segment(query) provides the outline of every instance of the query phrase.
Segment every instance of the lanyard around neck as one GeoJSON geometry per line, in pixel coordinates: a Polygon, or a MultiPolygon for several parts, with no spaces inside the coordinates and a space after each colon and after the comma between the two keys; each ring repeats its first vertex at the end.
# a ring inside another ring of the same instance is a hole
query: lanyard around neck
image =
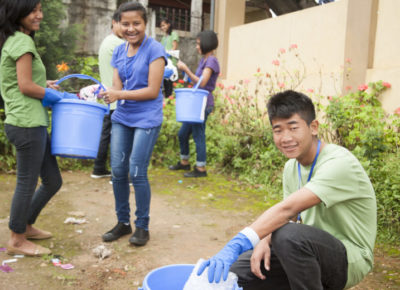
{"type": "MultiPolygon", "coordinates": [[[[311,179],[313,172],[315,166],[320,152],[321,141],[319,139],[318,142],[317,151],[311,167],[310,172],[307,179],[307,181],[308,183],[311,179]]],[[[299,161],[298,163],[298,176],[299,182],[298,187],[300,190],[301,186],[301,169],[299,161]]],[[[301,216],[299,212],[297,218],[297,223],[300,223],[301,221],[301,216]]]]}
{"type": "MultiPolygon", "coordinates": [[[[129,48],[129,44],[128,42],[125,51],[126,55],[124,57],[124,65],[125,79],[125,83],[124,90],[127,90],[128,80],[127,66],[128,52],[129,48]]],[[[138,51],[137,52],[133,57],[137,58],[141,49],[143,45],[146,41],[147,40],[147,36],[146,34],[142,42],[139,47],[138,51]]],[[[132,70],[131,77],[132,78],[134,74],[134,70],[135,66],[132,66],[133,72],[132,70]]],[[[120,104],[123,105],[125,102],[125,100],[121,100],[120,104]]]]}

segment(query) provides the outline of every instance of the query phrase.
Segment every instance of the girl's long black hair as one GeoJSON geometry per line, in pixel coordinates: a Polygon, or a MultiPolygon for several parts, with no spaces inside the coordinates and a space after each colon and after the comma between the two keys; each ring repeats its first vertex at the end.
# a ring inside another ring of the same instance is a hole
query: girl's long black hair
{"type": "MultiPolygon", "coordinates": [[[[0,0],[0,53],[1,55],[1,50],[8,37],[13,35],[17,31],[20,29],[20,21],[31,13],[40,1],[41,0],[0,0]]],[[[34,31],[30,35],[33,39],[34,35],[34,31]]]]}
{"type": "Polygon", "coordinates": [[[169,24],[169,27],[166,33],[169,35],[171,35],[173,28],[171,21],[167,18],[162,18],[164,19],[161,19],[160,23],[165,22],[167,24],[169,24]]]}

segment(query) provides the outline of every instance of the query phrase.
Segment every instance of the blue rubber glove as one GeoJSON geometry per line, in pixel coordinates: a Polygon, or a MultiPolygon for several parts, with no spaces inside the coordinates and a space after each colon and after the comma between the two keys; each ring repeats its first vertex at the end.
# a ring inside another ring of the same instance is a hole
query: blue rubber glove
{"type": "Polygon", "coordinates": [[[243,234],[239,232],[232,240],[228,242],[222,250],[209,260],[205,261],[200,265],[197,275],[201,275],[207,266],[209,266],[208,273],[208,279],[210,283],[214,282],[219,283],[222,275],[224,281],[226,281],[231,266],[238,258],[242,253],[254,248],[250,240],[243,234]]]}
{"type": "Polygon", "coordinates": [[[63,92],[63,99],[79,99],[77,95],[75,94],[70,93],[66,92],[63,92]]]}
{"type": "Polygon", "coordinates": [[[45,107],[49,107],[63,99],[63,93],[60,92],[56,90],[50,88],[46,88],[44,97],[42,100],[42,105],[45,107]]]}
{"type": "Polygon", "coordinates": [[[173,69],[169,68],[170,67],[165,67],[164,73],[164,77],[165,79],[169,79],[172,75],[173,73],[173,69]]]}

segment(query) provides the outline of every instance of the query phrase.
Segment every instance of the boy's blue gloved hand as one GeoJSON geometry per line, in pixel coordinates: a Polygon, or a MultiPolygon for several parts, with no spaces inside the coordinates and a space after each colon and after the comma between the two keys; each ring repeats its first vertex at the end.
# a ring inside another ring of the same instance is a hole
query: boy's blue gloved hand
{"type": "Polygon", "coordinates": [[[77,95],[75,94],[70,93],[66,92],[63,92],[63,99],[79,99],[77,95]]]}
{"type": "Polygon", "coordinates": [[[165,67],[164,74],[164,76],[162,77],[167,79],[171,77],[173,73],[173,69],[169,68],[170,67],[165,67]]]}
{"type": "Polygon", "coordinates": [[[42,100],[42,105],[45,107],[49,107],[58,102],[63,98],[63,93],[60,92],[56,90],[49,88],[45,88],[45,94],[43,99],[42,100]]]}
{"type": "Polygon", "coordinates": [[[208,273],[208,279],[210,283],[214,282],[219,283],[222,276],[225,282],[226,280],[231,266],[238,258],[242,253],[254,248],[253,247],[253,244],[246,235],[242,233],[243,231],[238,234],[230,241],[226,244],[224,248],[212,258],[204,262],[200,266],[197,275],[201,275],[205,268],[209,266],[208,273]]]}

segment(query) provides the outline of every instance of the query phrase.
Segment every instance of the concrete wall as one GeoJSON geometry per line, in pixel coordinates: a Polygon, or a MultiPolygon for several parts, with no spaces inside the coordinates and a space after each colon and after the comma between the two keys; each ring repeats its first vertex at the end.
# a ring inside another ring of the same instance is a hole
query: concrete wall
{"type": "Polygon", "coordinates": [[[400,40],[399,36],[400,26],[400,1],[396,0],[380,0],[378,6],[376,31],[372,64],[367,71],[366,82],[380,80],[384,80],[392,84],[392,88],[384,93],[382,100],[384,108],[389,112],[394,112],[392,111],[400,106],[400,40]]]}
{"type": "MultiPolygon", "coordinates": [[[[298,46],[296,57],[293,52],[280,55],[280,68],[285,67],[288,72],[293,72],[302,68],[302,62],[306,70],[306,74],[301,86],[296,88],[305,90],[312,89],[326,96],[339,94],[351,86],[353,90],[363,83],[382,79],[392,84],[392,89],[387,92],[382,100],[384,108],[390,112],[400,106],[400,44],[400,40],[397,36],[400,29],[400,0],[343,0],[336,2],[299,11],[274,18],[229,28],[229,43],[227,48],[226,67],[223,77],[229,82],[245,79],[251,79],[258,67],[262,73],[268,72],[273,73],[280,70],[271,62],[278,58],[279,48],[287,48],[294,43],[298,46]]],[[[291,82],[288,78],[286,86],[290,86],[291,82]]]]}

